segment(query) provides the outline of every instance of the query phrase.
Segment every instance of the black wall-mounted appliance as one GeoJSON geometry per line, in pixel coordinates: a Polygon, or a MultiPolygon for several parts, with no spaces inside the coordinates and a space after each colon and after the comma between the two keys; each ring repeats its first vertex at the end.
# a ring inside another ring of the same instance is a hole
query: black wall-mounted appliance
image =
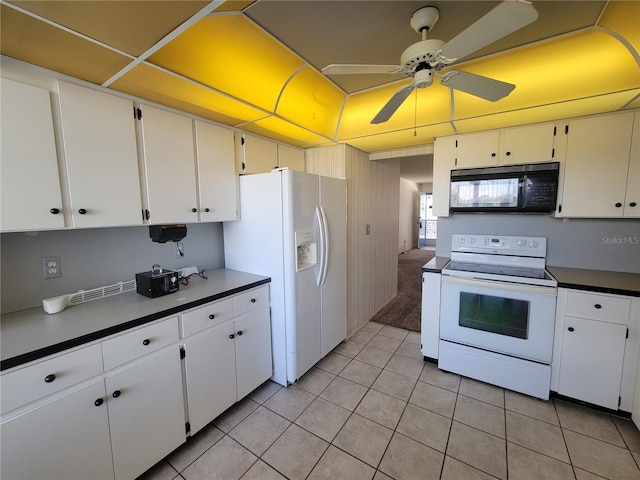
{"type": "Polygon", "coordinates": [[[511,165],[451,170],[450,208],[451,212],[495,212],[552,213],[556,207],[559,171],[559,162],[548,162],[544,163],[511,165]]]}
{"type": "Polygon", "coordinates": [[[185,238],[187,234],[187,228],[185,224],[175,224],[171,225],[149,225],[149,233],[150,237],[153,242],[164,243],[168,241],[178,242],[185,238]]]}

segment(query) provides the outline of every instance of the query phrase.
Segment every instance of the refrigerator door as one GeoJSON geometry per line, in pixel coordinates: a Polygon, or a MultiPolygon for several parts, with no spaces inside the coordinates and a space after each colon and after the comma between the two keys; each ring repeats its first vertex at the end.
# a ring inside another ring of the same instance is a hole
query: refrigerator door
{"type": "Polygon", "coordinates": [[[325,269],[322,276],[321,291],[322,330],[321,345],[321,357],[327,355],[332,349],[346,338],[347,330],[347,282],[346,278],[347,250],[347,228],[346,209],[347,205],[346,188],[346,180],[326,177],[320,177],[320,205],[323,212],[327,235],[326,247],[324,253],[326,260],[324,261],[325,269]]]}
{"type": "MultiPolygon", "coordinates": [[[[288,380],[292,383],[298,379],[322,358],[321,353],[321,293],[316,281],[322,263],[318,261],[315,267],[296,271],[295,259],[297,258],[297,251],[285,252],[285,283],[287,316],[288,380]]],[[[312,242],[319,248],[319,226],[316,215],[316,208],[319,203],[319,176],[293,171],[283,171],[285,198],[283,210],[285,219],[284,227],[285,245],[296,246],[295,233],[310,229],[314,232],[312,242]]]]}

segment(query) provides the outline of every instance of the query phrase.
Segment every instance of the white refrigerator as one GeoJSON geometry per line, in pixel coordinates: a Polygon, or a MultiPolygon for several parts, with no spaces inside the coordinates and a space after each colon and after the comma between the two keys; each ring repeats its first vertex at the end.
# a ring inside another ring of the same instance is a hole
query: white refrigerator
{"type": "Polygon", "coordinates": [[[287,170],[278,170],[268,173],[240,176],[240,221],[224,223],[225,268],[270,276],[273,366],[273,380],[284,386],[295,382],[316,363],[347,337],[347,294],[346,271],[347,260],[346,193],[346,180],[287,170]]]}

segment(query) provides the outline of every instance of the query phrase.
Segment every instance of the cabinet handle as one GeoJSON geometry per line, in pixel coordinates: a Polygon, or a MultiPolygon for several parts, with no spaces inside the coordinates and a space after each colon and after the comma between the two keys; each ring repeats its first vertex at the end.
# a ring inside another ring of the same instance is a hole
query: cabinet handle
{"type": "Polygon", "coordinates": [[[82,208],[78,210],[78,213],[82,215],[85,215],[87,212],[87,210],[83,208],[82,208]]]}
{"type": "Polygon", "coordinates": [[[192,208],[191,210],[194,214],[195,212],[196,214],[197,210],[196,208],[192,208]]]}
{"type": "Polygon", "coordinates": [[[230,334],[229,337],[230,339],[234,339],[235,337],[235,335],[234,334],[230,334]]]}
{"type": "Polygon", "coordinates": [[[629,205],[630,207],[634,207],[638,205],[637,204],[636,202],[630,202],[629,205]]]}
{"type": "Polygon", "coordinates": [[[614,205],[618,208],[622,207],[622,203],[619,202],[614,205]]]}
{"type": "Polygon", "coordinates": [[[50,213],[55,215],[60,213],[60,210],[57,208],[51,208],[50,211],[50,213]]]}
{"type": "Polygon", "coordinates": [[[496,155],[496,154],[494,151],[491,155],[491,157],[495,157],[496,155]]]}
{"type": "Polygon", "coordinates": [[[595,304],[594,306],[596,309],[600,309],[603,307],[599,304],[595,304]]]}
{"type": "Polygon", "coordinates": [[[99,398],[95,400],[94,405],[97,407],[101,406],[104,402],[105,401],[101,398],[99,398]]]}
{"type": "Polygon", "coordinates": [[[256,303],[256,299],[254,298],[253,298],[249,301],[252,303],[256,303]]]}
{"type": "Polygon", "coordinates": [[[243,331],[238,331],[237,334],[239,336],[241,336],[243,333],[243,331]]]}
{"type": "Polygon", "coordinates": [[[113,398],[117,398],[121,395],[121,391],[119,390],[117,390],[112,393],[113,398]]]}
{"type": "Polygon", "coordinates": [[[146,339],[145,340],[144,339],[142,343],[144,346],[148,346],[151,342],[150,339],[146,339]]]}
{"type": "Polygon", "coordinates": [[[204,211],[208,213],[209,211],[210,213],[210,209],[209,208],[205,208],[204,211]]]}
{"type": "Polygon", "coordinates": [[[574,330],[574,327],[568,327],[568,331],[571,332],[575,331],[574,330]]]}
{"type": "Polygon", "coordinates": [[[215,315],[214,314],[210,314],[208,318],[213,320],[215,317],[215,315]]]}
{"type": "Polygon", "coordinates": [[[510,156],[511,152],[509,151],[508,150],[505,154],[507,155],[505,156],[510,156]]]}
{"type": "Polygon", "coordinates": [[[55,374],[48,374],[44,379],[45,382],[48,383],[52,383],[55,379],[56,378],[55,374]]]}

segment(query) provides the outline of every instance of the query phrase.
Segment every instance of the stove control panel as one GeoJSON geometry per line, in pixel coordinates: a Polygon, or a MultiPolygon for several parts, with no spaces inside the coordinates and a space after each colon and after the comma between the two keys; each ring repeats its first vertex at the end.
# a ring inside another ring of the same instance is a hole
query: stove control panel
{"type": "Polygon", "coordinates": [[[534,257],[542,258],[546,257],[546,238],[542,237],[538,237],[491,235],[453,234],[451,248],[452,252],[465,252],[534,257]]]}

